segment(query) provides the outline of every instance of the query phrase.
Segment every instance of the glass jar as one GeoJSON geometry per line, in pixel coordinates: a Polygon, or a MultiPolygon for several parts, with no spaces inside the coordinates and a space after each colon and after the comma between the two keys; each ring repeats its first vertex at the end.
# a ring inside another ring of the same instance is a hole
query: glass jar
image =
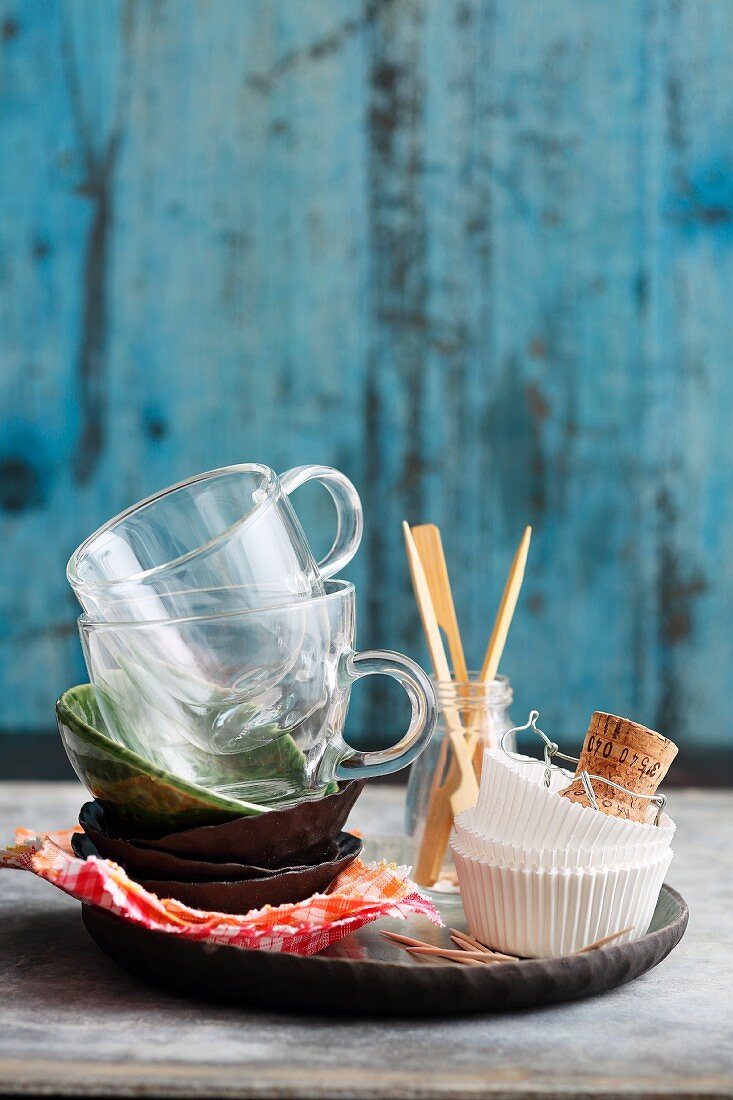
{"type": "MultiPolygon", "coordinates": [[[[470,673],[466,683],[434,681],[438,706],[438,719],[433,737],[427,747],[411,766],[406,797],[406,830],[410,843],[413,868],[418,864],[427,813],[433,797],[440,797],[439,789],[449,771],[454,756],[444,716],[446,709],[457,712],[462,721],[466,737],[474,739],[473,764],[479,781],[484,749],[498,747],[502,737],[514,724],[509,713],[513,692],[508,678],[500,675],[490,683],[483,682],[478,673],[470,673]]],[[[441,871],[432,888],[420,887],[428,894],[443,898],[458,891],[451,851],[446,841],[441,871]]],[[[506,749],[516,750],[515,737],[506,740],[506,749]]]]}

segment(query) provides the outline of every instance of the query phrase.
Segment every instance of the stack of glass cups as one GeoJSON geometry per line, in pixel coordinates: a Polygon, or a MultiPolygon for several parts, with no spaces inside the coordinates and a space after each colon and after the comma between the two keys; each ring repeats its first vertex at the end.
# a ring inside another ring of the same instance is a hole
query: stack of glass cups
{"type": "Polygon", "coordinates": [[[279,477],[265,465],[249,464],[213,470],[163,490],[109,521],[76,549],[66,573],[84,611],[78,624],[88,670],[109,735],[157,766],[227,797],[271,807],[320,797],[334,789],[334,781],[388,773],[411,763],[429,739],[435,720],[435,696],[427,675],[407,657],[387,651],[355,652],[355,592],[349,582],[328,580],[352,559],[363,533],[361,503],[352,483],[339,471],[323,466],[298,467],[279,477]],[[411,702],[410,726],[400,743],[385,751],[359,753],[346,744],[342,735],[353,681],[377,672],[391,676],[402,684],[411,702]],[[288,496],[294,489],[312,479],[325,485],[337,509],[336,533],[330,552],[318,564],[288,496]]]}
{"type": "MultiPolygon", "coordinates": [[[[484,749],[496,747],[513,726],[509,711],[513,698],[512,686],[505,675],[486,683],[477,672],[470,672],[468,682],[445,682],[433,681],[438,705],[438,719],[434,735],[424,752],[411,768],[406,799],[406,831],[411,843],[413,864],[418,861],[431,796],[436,786],[443,782],[450,769],[454,756],[445,719],[445,711],[458,711],[471,746],[476,773],[480,777],[484,749]]],[[[460,897],[453,858],[447,847],[442,870],[435,886],[425,889],[427,893],[443,898],[452,895],[460,897]]],[[[505,743],[513,749],[515,740],[511,735],[505,743]]]]}

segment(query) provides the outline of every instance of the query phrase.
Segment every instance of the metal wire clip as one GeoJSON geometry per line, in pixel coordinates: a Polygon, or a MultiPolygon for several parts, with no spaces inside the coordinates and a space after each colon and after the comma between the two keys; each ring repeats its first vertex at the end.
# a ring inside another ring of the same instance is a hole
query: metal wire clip
{"type": "Polygon", "coordinates": [[[556,768],[573,780],[579,780],[593,809],[600,812],[596,794],[591,781],[595,780],[633,797],[646,800],[657,806],[657,813],[654,820],[654,825],[659,827],[662,814],[667,804],[667,797],[662,794],[646,795],[631,790],[605,777],[590,773],[585,769],[576,775],[553,763],[553,758],[558,757],[568,762],[578,764],[579,760],[560,751],[559,746],[548,737],[536,724],[540,713],[533,708],[526,723],[508,730],[501,736],[500,745],[503,752],[512,759],[523,762],[533,759],[511,751],[506,746],[505,742],[511,735],[530,729],[542,739],[544,746],[544,761],[536,760],[531,761],[544,766],[544,786],[550,788],[552,769],[556,768]]]}

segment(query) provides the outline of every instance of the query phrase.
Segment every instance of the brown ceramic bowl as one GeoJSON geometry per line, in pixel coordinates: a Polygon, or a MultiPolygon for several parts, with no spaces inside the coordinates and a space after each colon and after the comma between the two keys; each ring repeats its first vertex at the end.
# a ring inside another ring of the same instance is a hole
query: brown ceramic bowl
{"type": "MultiPolygon", "coordinates": [[[[333,881],[361,852],[363,845],[361,839],[348,833],[341,833],[336,841],[337,853],[335,859],[311,866],[288,869],[266,874],[263,878],[238,881],[187,882],[171,880],[135,880],[147,890],[162,898],[173,898],[194,908],[206,911],[244,914],[269,904],[274,906],[303,900],[316,893],[323,893],[333,881]]],[[[76,834],[71,838],[74,849],[79,856],[100,855],[87,834],[76,834]]]]}
{"type": "Polygon", "coordinates": [[[282,870],[301,870],[308,866],[337,859],[339,852],[337,843],[333,841],[321,859],[300,862],[297,867],[292,865],[273,869],[233,862],[219,862],[189,859],[156,849],[141,847],[133,841],[120,838],[111,830],[104,811],[99,803],[91,802],[82,806],[78,817],[86,836],[77,835],[71,839],[75,849],[80,856],[95,854],[115,861],[137,880],[173,880],[190,883],[221,881],[229,882],[263,878],[277,874],[282,870]],[[84,842],[87,837],[94,849],[84,842]]]}
{"type": "MultiPolygon", "coordinates": [[[[243,817],[219,825],[205,826],[169,833],[156,839],[146,839],[127,832],[122,839],[133,841],[137,847],[164,851],[184,858],[214,862],[231,862],[273,869],[294,864],[314,863],[324,858],[330,846],[343,829],[349,814],[364,785],[365,780],[354,780],[341,785],[337,793],[312,801],[304,801],[280,810],[272,810],[255,817],[243,817]]],[[[116,836],[120,836],[120,829],[115,829],[116,836]]]]}

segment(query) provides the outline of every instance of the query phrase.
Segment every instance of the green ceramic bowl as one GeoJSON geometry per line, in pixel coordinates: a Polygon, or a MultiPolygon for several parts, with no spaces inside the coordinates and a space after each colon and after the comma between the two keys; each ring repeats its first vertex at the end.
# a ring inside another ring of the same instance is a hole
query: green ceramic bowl
{"type": "Polygon", "coordinates": [[[69,759],[80,780],[103,807],[111,819],[123,828],[132,828],[142,836],[153,837],[188,828],[218,824],[263,813],[262,806],[226,798],[184,780],[150,763],[109,736],[99,711],[92,686],[85,684],[70,689],[61,696],[56,705],[58,728],[69,759]]]}

